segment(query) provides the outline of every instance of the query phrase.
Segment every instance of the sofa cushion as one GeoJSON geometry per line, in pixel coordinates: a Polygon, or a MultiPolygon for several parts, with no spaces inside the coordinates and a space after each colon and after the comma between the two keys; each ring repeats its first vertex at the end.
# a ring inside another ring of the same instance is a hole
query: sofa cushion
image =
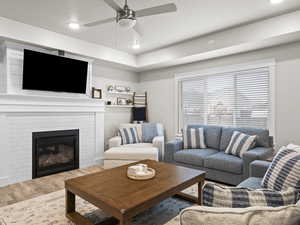
{"type": "Polygon", "coordinates": [[[187,129],[194,128],[203,128],[204,130],[204,135],[205,143],[207,147],[208,148],[215,149],[219,149],[220,145],[219,147],[220,142],[221,134],[222,127],[218,126],[214,126],[196,125],[189,125],[188,124],[187,129]]]}
{"type": "Polygon", "coordinates": [[[230,154],[242,158],[244,153],[250,149],[255,145],[256,135],[252,136],[236,131],[234,131],[232,136],[230,142],[225,151],[226,154],[230,154]]]}
{"type": "Polygon", "coordinates": [[[232,135],[234,131],[238,131],[249,135],[256,135],[256,145],[253,147],[270,147],[269,138],[269,131],[264,129],[256,128],[239,128],[227,127],[223,127],[222,129],[221,136],[220,145],[219,149],[223,151],[226,149],[230,142],[232,135]]]}
{"type": "Polygon", "coordinates": [[[262,178],[255,177],[251,177],[247,179],[240,183],[237,187],[243,188],[247,188],[255,190],[256,189],[262,189],[261,183],[262,179],[262,178]]]}
{"type": "Polygon", "coordinates": [[[204,167],[211,169],[214,169],[231,173],[236,174],[242,174],[243,172],[243,161],[241,158],[231,155],[226,154],[223,152],[219,152],[219,153],[209,156],[205,159],[204,163],[204,167]]]}
{"type": "Polygon", "coordinates": [[[204,133],[204,129],[202,128],[189,128],[184,131],[184,148],[187,149],[205,149],[207,148],[205,144],[204,133]]]}
{"type": "Polygon", "coordinates": [[[184,149],[186,150],[179,151],[174,154],[174,160],[177,162],[194,165],[197,166],[203,166],[204,162],[204,160],[209,156],[218,153],[218,151],[213,149],[184,149]]]}

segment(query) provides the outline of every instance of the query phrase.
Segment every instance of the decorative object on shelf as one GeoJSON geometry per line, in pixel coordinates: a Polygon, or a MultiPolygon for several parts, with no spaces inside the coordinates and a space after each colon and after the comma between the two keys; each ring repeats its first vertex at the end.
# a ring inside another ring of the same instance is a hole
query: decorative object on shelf
{"type": "Polygon", "coordinates": [[[97,89],[93,87],[92,90],[92,98],[102,99],[102,90],[101,89],[97,89]]]}
{"type": "Polygon", "coordinates": [[[115,87],[115,91],[122,93],[130,93],[131,92],[131,88],[127,86],[116,85],[115,87]]]}
{"type": "Polygon", "coordinates": [[[127,104],[128,105],[132,105],[133,104],[133,100],[132,99],[128,99],[126,100],[127,104]]]}
{"type": "Polygon", "coordinates": [[[113,92],[114,90],[114,86],[112,85],[108,85],[107,90],[109,92],[113,92]]]}
{"type": "Polygon", "coordinates": [[[139,164],[132,166],[128,167],[127,171],[127,175],[130,179],[137,180],[148,180],[154,178],[156,173],[154,169],[148,167],[148,165],[144,164],[139,164]]]}
{"type": "Polygon", "coordinates": [[[112,105],[112,102],[110,101],[106,101],[106,105],[112,105]]]}
{"type": "Polygon", "coordinates": [[[117,105],[127,105],[127,99],[125,98],[119,98],[118,96],[117,101],[117,105]]]}

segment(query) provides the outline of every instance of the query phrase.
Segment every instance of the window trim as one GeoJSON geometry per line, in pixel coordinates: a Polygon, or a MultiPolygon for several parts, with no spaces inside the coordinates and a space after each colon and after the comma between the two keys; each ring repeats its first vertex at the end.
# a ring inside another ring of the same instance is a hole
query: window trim
{"type": "Polygon", "coordinates": [[[180,134],[182,127],[183,122],[182,119],[182,94],[181,96],[182,90],[182,81],[194,79],[198,77],[233,72],[240,70],[254,69],[260,67],[268,67],[270,75],[269,83],[270,87],[270,114],[268,122],[270,134],[274,137],[275,141],[276,131],[275,121],[276,112],[275,97],[276,99],[275,86],[276,82],[275,69],[276,63],[275,59],[267,59],[265,60],[255,61],[247,63],[233,65],[202,70],[185,73],[179,73],[175,74],[175,122],[175,132],[180,134]]]}

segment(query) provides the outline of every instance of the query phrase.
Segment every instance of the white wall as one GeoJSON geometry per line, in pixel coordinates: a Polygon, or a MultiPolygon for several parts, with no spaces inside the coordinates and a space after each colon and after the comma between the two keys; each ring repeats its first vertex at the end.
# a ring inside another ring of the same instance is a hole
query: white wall
{"type": "Polygon", "coordinates": [[[175,132],[175,103],[175,87],[174,74],[179,73],[197,71],[204,69],[213,68],[236,64],[247,63],[254,61],[274,58],[276,61],[275,102],[276,106],[275,119],[275,134],[277,147],[292,142],[300,144],[300,96],[299,92],[300,86],[300,42],[290,44],[241,54],[240,54],[179,66],[144,72],[140,73],[140,88],[144,89],[148,92],[149,100],[149,121],[160,122],[165,125],[168,139],[174,138],[175,132]]]}
{"type": "MultiPolygon", "coordinates": [[[[138,74],[134,72],[113,68],[106,65],[94,64],[93,67],[93,80],[92,82],[94,87],[98,88],[103,90],[103,97],[105,97],[105,93],[107,85],[113,84],[122,85],[128,86],[134,89],[138,88],[138,74]]],[[[131,120],[131,108],[106,108],[105,117],[105,126],[104,130],[105,134],[105,147],[107,148],[108,143],[108,139],[115,136],[116,132],[118,128],[121,123],[129,123],[131,120]]]]}

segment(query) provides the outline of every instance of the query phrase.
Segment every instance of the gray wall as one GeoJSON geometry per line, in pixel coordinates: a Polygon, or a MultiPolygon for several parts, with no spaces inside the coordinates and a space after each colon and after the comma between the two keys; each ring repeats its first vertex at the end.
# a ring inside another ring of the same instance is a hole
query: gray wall
{"type": "MultiPolygon", "coordinates": [[[[131,87],[135,90],[137,88],[139,79],[137,73],[120,69],[113,68],[106,65],[94,64],[93,67],[93,86],[103,90],[103,96],[105,99],[105,92],[107,85],[112,84],[123,85],[131,87]]],[[[108,146],[108,139],[115,135],[118,128],[121,123],[129,123],[131,120],[131,108],[106,108],[105,117],[104,135],[105,139],[105,148],[109,147],[108,146]]]]}
{"type": "Polygon", "coordinates": [[[204,69],[213,68],[237,64],[266,59],[276,59],[275,90],[275,102],[276,106],[275,119],[275,134],[277,147],[293,142],[300,144],[300,95],[298,92],[300,89],[300,42],[284,45],[266,49],[209,60],[201,62],[150,71],[140,73],[140,83],[139,88],[147,91],[149,96],[149,119],[153,122],[160,122],[164,124],[167,132],[167,137],[169,140],[175,137],[175,103],[175,86],[174,75],[177,73],[197,71],[204,69]]]}

